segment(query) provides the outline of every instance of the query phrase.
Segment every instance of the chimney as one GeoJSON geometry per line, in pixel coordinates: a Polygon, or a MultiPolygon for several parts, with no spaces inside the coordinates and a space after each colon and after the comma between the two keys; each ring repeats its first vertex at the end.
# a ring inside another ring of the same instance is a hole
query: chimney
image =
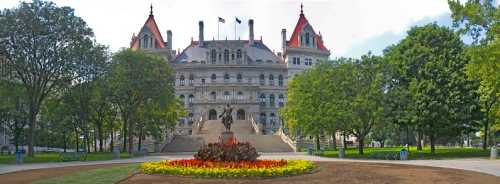
{"type": "Polygon", "coordinates": [[[282,29],[281,36],[282,34],[282,52],[284,53],[286,50],[286,29],[282,29]]]}
{"type": "Polygon", "coordinates": [[[204,38],[204,26],[203,21],[199,21],[199,46],[203,46],[204,38]]]}
{"type": "Polygon", "coordinates": [[[254,31],[253,26],[254,24],[253,19],[251,19],[248,21],[249,29],[249,45],[253,45],[254,43],[254,31]]]}
{"type": "Polygon", "coordinates": [[[167,30],[167,49],[171,50],[172,48],[172,32],[171,30],[167,30]]]}

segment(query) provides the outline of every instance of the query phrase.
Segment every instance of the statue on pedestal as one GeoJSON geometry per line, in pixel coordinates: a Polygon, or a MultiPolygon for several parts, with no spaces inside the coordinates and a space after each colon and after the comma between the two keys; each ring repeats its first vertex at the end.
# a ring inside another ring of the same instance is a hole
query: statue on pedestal
{"type": "Polygon", "coordinates": [[[222,116],[222,122],[226,130],[226,132],[230,132],[231,126],[231,125],[233,122],[232,113],[233,109],[228,103],[221,114],[219,116],[220,119],[222,116]]]}

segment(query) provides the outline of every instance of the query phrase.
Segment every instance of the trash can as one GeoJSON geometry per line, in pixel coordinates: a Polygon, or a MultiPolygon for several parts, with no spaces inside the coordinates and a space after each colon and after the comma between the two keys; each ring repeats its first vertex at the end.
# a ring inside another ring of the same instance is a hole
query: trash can
{"type": "Polygon", "coordinates": [[[497,159],[498,153],[496,146],[492,146],[491,149],[490,155],[490,159],[493,160],[497,159]]]}
{"type": "Polygon", "coordinates": [[[120,147],[119,146],[115,146],[113,149],[113,158],[116,159],[120,159],[120,147]]]}
{"type": "Polygon", "coordinates": [[[338,154],[339,158],[344,158],[345,156],[345,148],[344,147],[340,147],[339,150],[338,154]]]}
{"type": "Polygon", "coordinates": [[[17,150],[15,154],[16,156],[16,163],[18,164],[22,164],[23,162],[24,150],[18,150],[18,152],[17,150]]]}
{"type": "Polygon", "coordinates": [[[406,149],[402,149],[400,152],[400,160],[408,160],[408,151],[406,149]]]}

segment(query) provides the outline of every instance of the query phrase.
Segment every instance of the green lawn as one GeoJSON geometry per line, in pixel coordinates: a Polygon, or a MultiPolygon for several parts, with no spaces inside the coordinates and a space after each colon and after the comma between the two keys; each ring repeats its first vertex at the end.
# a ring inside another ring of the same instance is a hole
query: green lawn
{"type": "MultiPolygon", "coordinates": [[[[411,147],[410,150],[409,159],[442,159],[463,158],[467,158],[488,157],[490,153],[489,149],[485,151],[479,148],[460,148],[438,147],[436,149],[436,153],[431,155],[430,151],[430,147],[426,147],[421,151],[417,151],[416,147],[411,147]]],[[[364,148],[364,155],[359,155],[357,148],[347,148],[345,158],[368,159],[387,159],[391,158],[390,154],[394,155],[398,154],[402,147],[393,147],[389,148],[364,148]]],[[[320,154],[321,156],[330,157],[334,157],[338,158],[338,151],[328,150],[320,154]]]]}
{"type": "Polygon", "coordinates": [[[72,174],[59,177],[41,180],[31,183],[34,184],[112,184],[124,179],[129,176],[133,173],[137,171],[139,166],[139,162],[135,164],[131,164],[126,166],[120,166],[109,168],[96,169],[87,171],[80,172],[72,174]]]}
{"type": "MultiPolygon", "coordinates": [[[[56,152],[52,153],[35,153],[35,157],[29,157],[25,156],[24,159],[24,163],[36,163],[57,162],[61,162],[60,157],[60,153],[54,153],[56,152]]],[[[107,152],[103,152],[105,153],[89,153],[87,156],[87,161],[109,160],[113,159],[113,153],[107,152]]],[[[0,155],[0,164],[14,164],[15,162],[15,155],[0,155]]],[[[127,153],[121,153],[119,158],[130,158],[131,156],[127,153]]]]}

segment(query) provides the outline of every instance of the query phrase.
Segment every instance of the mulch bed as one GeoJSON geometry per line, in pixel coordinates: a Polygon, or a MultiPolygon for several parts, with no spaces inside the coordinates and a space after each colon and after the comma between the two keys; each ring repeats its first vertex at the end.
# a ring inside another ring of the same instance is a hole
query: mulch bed
{"type": "Polygon", "coordinates": [[[436,183],[443,184],[447,183],[460,184],[480,183],[483,184],[496,184],[500,183],[500,177],[474,172],[460,170],[431,167],[415,166],[391,164],[362,163],[350,162],[315,162],[319,167],[317,172],[297,176],[269,178],[225,179],[196,178],[190,177],[169,176],[157,175],[137,174],[121,182],[120,184],[174,184],[178,183],[189,184],[262,184],[270,183],[277,184],[328,184],[335,183],[364,184],[374,183],[378,184],[391,183],[422,184],[436,183]]]}

